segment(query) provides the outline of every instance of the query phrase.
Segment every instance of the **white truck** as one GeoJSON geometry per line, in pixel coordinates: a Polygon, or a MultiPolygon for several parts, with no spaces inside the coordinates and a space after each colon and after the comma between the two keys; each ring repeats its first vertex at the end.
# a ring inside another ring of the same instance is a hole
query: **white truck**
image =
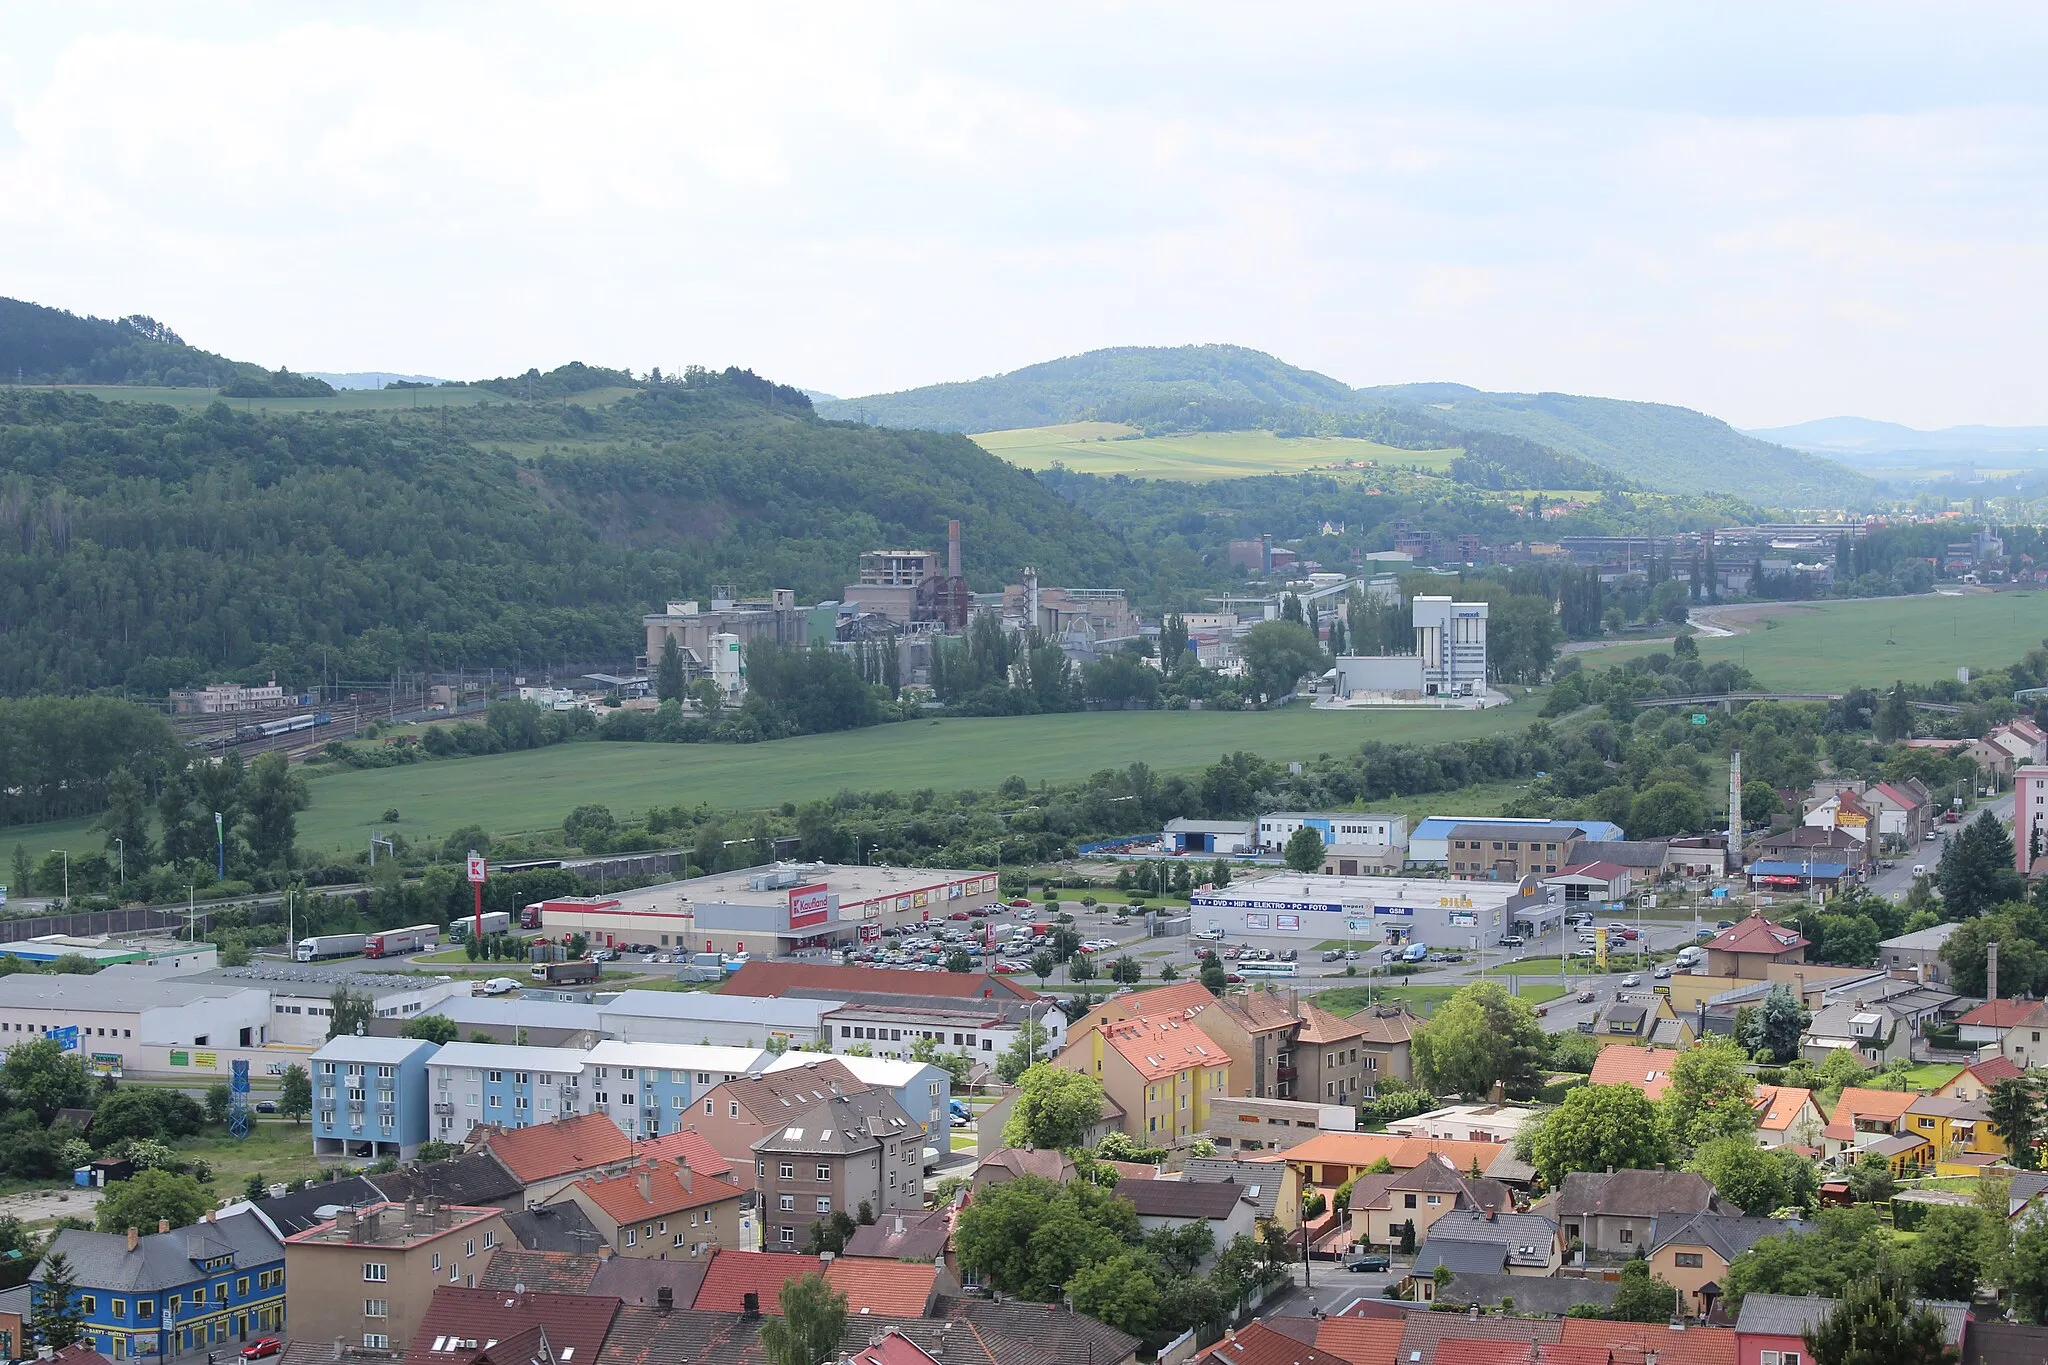
{"type": "Polygon", "coordinates": [[[366,941],[366,935],[357,933],[320,935],[299,940],[294,949],[294,961],[307,962],[357,955],[363,951],[366,941]]]}
{"type": "MultiPolygon", "coordinates": [[[[511,925],[510,912],[485,912],[480,918],[482,934],[485,938],[509,932],[511,925]]],[[[451,920],[449,928],[451,939],[457,942],[465,941],[476,926],[478,917],[472,914],[457,916],[451,920]]]]}

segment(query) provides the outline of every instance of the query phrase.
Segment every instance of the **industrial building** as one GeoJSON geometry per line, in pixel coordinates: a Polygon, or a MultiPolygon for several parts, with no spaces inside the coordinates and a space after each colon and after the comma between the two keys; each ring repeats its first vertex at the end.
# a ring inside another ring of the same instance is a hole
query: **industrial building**
{"type": "Polygon", "coordinates": [[[668,602],[664,612],[642,616],[646,653],[637,663],[648,672],[660,665],[667,640],[675,640],[681,652],[687,680],[709,678],[719,687],[728,705],[737,705],[744,697],[744,648],[748,643],[762,639],[798,647],[809,642],[810,614],[797,606],[793,589],[774,589],[765,600],[738,600],[730,588],[718,588],[707,606],[697,601],[668,602]]]}
{"type": "Polygon", "coordinates": [[[1302,827],[1315,828],[1326,848],[1334,846],[1363,846],[1405,849],[1408,837],[1407,817],[1399,814],[1296,812],[1273,812],[1259,817],[1257,824],[1257,844],[1262,851],[1279,853],[1302,827]]]}
{"type": "Polygon", "coordinates": [[[1410,600],[1415,647],[1413,654],[1393,656],[1341,656],[1334,662],[1335,696],[1340,701],[1376,694],[1401,699],[1437,697],[1479,698],[1486,693],[1488,678],[1487,632],[1488,604],[1457,602],[1447,596],[1416,596],[1410,600]]]}
{"type": "Polygon", "coordinates": [[[993,904],[997,895],[997,875],[979,871],[814,864],[781,864],[710,875],[624,892],[610,898],[568,898],[537,903],[541,930],[551,938],[580,933],[597,945],[644,944],[668,950],[782,956],[878,938],[882,928],[947,918],[952,912],[993,904]]]}
{"type": "Polygon", "coordinates": [[[1523,831],[1526,837],[1544,842],[1573,840],[1595,843],[1624,839],[1622,827],[1610,822],[1595,820],[1552,820],[1524,817],[1481,817],[1431,816],[1420,821],[1408,838],[1408,863],[1421,866],[1448,865],[1451,860],[1451,844],[1454,829],[1464,825],[1511,828],[1523,831]]]}
{"type": "Polygon", "coordinates": [[[1230,935],[1281,936],[1316,941],[1348,938],[1459,949],[1494,946],[1506,934],[1557,916],[1533,881],[1452,883],[1434,879],[1325,876],[1288,873],[1194,894],[1190,912],[1199,929],[1220,928],[1230,935]]]}
{"type": "Polygon", "coordinates": [[[0,978],[0,1050],[28,1037],[56,1036],[67,1047],[97,1061],[101,1056],[113,1057],[116,1067],[146,1046],[189,1048],[248,1048],[265,1046],[270,1019],[270,996],[266,990],[224,982],[196,982],[138,972],[114,984],[108,978],[117,968],[98,975],[51,975],[20,973],[0,978]]]}
{"type": "Polygon", "coordinates": [[[966,627],[973,600],[963,575],[960,521],[948,522],[948,546],[944,563],[930,550],[871,550],[860,555],[857,583],[845,586],[843,602],[856,616],[879,615],[897,627],[929,623],[941,631],[958,632],[966,627]]]}
{"type": "Polygon", "coordinates": [[[395,973],[361,972],[333,973],[288,964],[219,968],[183,975],[178,979],[190,983],[249,987],[268,991],[271,1001],[270,1043],[317,1048],[327,1040],[334,991],[344,988],[371,997],[376,1017],[401,1023],[422,1014],[446,1012],[441,1005],[453,997],[469,998],[474,982],[448,977],[426,979],[395,973]]]}
{"type": "Polygon", "coordinates": [[[217,966],[218,948],[212,943],[154,939],[121,938],[110,935],[51,934],[0,944],[0,955],[45,965],[67,957],[81,958],[102,967],[121,965],[147,970],[159,975],[184,975],[217,966]]]}
{"type": "Polygon", "coordinates": [[[844,1001],[740,997],[715,994],[630,990],[598,1006],[601,1032],[626,1041],[693,1043],[733,1047],[767,1047],[771,1040],[794,1048],[817,1043],[823,1038],[823,1019],[844,1001]]]}

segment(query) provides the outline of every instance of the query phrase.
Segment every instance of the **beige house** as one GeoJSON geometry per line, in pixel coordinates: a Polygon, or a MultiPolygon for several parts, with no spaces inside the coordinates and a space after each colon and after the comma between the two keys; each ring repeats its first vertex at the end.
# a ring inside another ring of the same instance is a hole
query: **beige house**
{"type": "Polygon", "coordinates": [[[1432,1154],[1415,1166],[1397,1173],[1354,1177],[1349,1217],[1353,1240],[1362,1244],[1394,1245],[1403,1241],[1403,1225],[1413,1224],[1415,1243],[1425,1242],[1437,1220],[1459,1211],[1513,1209],[1513,1192],[1499,1182],[1461,1172],[1443,1155],[1432,1154]]]}
{"type": "Polygon", "coordinates": [[[719,1247],[741,1249],[740,1224],[745,1192],[732,1180],[694,1173],[686,1163],[647,1159],[616,1175],[588,1177],[575,1183],[551,1202],[577,1204],[618,1256],[646,1259],[699,1259],[719,1247]]]}
{"type": "Polygon", "coordinates": [[[1689,1316],[1704,1313],[1709,1305],[1700,1292],[1708,1285],[1726,1286],[1729,1267],[1735,1258],[1765,1237],[1803,1230],[1809,1226],[1798,1222],[1724,1214],[1705,1213],[1691,1216],[1680,1215],[1657,1222],[1651,1234],[1648,1257],[1652,1275],[1660,1277],[1686,1295],[1689,1316]]]}
{"type": "Polygon", "coordinates": [[[798,1113],[754,1144],[756,1184],[760,1194],[763,1249],[790,1252],[807,1242],[811,1224],[830,1221],[837,1212],[857,1217],[865,1211],[868,1221],[888,1213],[923,1211],[923,1128],[886,1092],[870,1091],[854,1095],[838,1095],[798,1113]]]}
{"type": "Polygon", "coordinates": [[[795,1114],[841,1095],[863,1094],[869,1089],[843,1061],[822,1056],[818,1061],[770,1073],[721,1082],[695,1099],[690,1123],[718,1153],[732,1163],[740,1184],[750,1184],[755,1166],[754,1144],[781,1128],[795,1114]]]}
{"type": "Polygon", "coordinates": [[[1422,1022],[1402,1005],[1374,1005],[1347,1021],[1361,1030],[1360,1037],[1362,1099],[1375,1098],[1382,1078],[1392,1076],[1407,1084],[1414,1076],[1410,1047],[1414,1029],[1422,1022]]]}
{"type": "Polygon", "coordinates": [[[425,1205],[383,1203],[342,1211],[334,1218],[284,1240],[291,1334],[295,1339],[346,1344],[372,1350],[404,1350],[423,1319],[437,1287],[447,1284],[474,1288],[496,1250],[512,1241],[500,1209],[444,1205],[430,1199],[425,1205]]]}

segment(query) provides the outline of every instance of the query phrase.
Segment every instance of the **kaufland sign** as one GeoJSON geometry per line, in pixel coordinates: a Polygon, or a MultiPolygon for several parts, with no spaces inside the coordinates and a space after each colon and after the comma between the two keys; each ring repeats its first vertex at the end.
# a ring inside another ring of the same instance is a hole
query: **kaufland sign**
{"type": "Polygon", "coordinates": [[[827,921],[830,911],[830,889],[822,883],[790,889],[788,894],[789,928],[793,930],[821,925],[827,921]]]}

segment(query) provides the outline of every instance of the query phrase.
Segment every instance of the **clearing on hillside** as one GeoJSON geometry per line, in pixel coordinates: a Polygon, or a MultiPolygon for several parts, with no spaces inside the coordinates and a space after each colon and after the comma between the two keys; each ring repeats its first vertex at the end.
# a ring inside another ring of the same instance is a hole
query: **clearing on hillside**
{"type": "Polygon", "coordinates": [[[1058,463],[1078,473],[1193,482],[1319,470],[1335,473],[1368,473],[1375,467],[1413,467],[1435,472],[1447,471],[1459,449],[1405,450],[1361,439],[1326,437],[1280,437],[1269,431],[1205,432],[1146,438],[1134,428],[1115,423],[1084,422],[976,434],[970,438],[992,453],[1020,467],[1039,471],[1058,463]]]}

